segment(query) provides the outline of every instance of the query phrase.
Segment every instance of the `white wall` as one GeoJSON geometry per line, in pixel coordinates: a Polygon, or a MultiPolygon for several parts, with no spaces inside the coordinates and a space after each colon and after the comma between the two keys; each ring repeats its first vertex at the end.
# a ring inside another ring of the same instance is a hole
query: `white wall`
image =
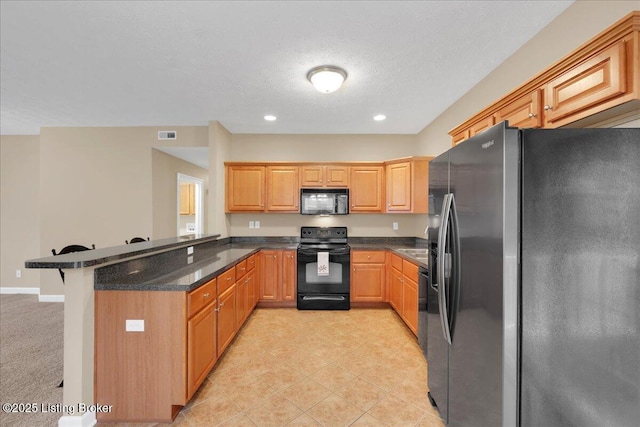
{"type": "MultiPolygon", "coordinates": [[[[157,131],[166,128],[146,127],[124,127],[120,128],[42,128],[40,138],[40,157],[39,206],[40,248],[39,253],[33,253],[27,258],[36,258],[50,255],[52,247],[58,250],[70,244],[94,245],[98,248],[122,245],[133,236],[153,237],[153,193],[152,148],[167,143],[157,140],[157,131]]],[[[170,127],[178,132],[179,138],[171,145],[196,146],[208,146],[207,127],[170,127]]],[[[40,280],[41,294],[63,294],[62,284],[57,271],[41,270],[40,280]]],[[[175,233],[176,221],[174,216],[173,227],[175,233]]]]}
{"type": "Polygon", "coordinates": [[[0,136],[0,243],[0,287],[38,288],[40,283],[40,277],[36,270],[24,269],[24,261],[29,258],[37,257],[40,249],[39,216],[38,210],[39,202],[40,149],[39,136],[0,136]],[[21,278],[16,277],[16,269],[21,269],[21,278]]]}

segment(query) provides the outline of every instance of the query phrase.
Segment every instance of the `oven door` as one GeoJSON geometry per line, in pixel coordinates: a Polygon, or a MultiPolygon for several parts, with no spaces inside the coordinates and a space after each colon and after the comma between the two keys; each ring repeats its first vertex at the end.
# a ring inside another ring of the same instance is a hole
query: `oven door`
{"type": "Polygon", "coordinates": [[[329,302],[341,302],[345,305],[350,306],[350,249],[347,247],[334,249],[299,248],[297,255],[297,266],[298,270],[297,281],[298,308],[309,308],[300,306],[301,302],[307,306],[312,306],[317,309],[323,304],[334,305],[329,302]],[[329,275],[318,275],[318,252],[329,252],[329,275]]]}

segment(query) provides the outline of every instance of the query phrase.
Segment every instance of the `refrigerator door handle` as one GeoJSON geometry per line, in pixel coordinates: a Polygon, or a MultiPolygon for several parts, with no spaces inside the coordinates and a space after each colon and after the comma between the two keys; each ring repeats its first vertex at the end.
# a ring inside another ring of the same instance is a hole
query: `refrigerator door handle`
{"type": "Polygon", "coordinates": [[[448,288],[445,279],[445,275],[446,259],[449,258],[445,252],[445,247],[449,231],[448,227],[449,225],[450,212],[453,194],[445,194],[442,210],[442,223],[439,231],[438,242],[438,278],[439,284],[438,300],[440,319],[444,337],[447,342],[451,345],[451,338],[449,326],[448,306],[447,297],[448,288]]]}
{"type": "Polygon", "coordinates": [[[461,260],[459,236],[459,224],[457,214],[457,210],[454,195],[451,193],[450,200],[451,207],[450,210],[451,224],[450,222],[451,238],[451,261],[450,284],[451,288],[449,294],[448,308],[449,320],[448,326],[449,332],[449,340],[452,340],[455,329],[460,293],[461,265],[461,260]]]}

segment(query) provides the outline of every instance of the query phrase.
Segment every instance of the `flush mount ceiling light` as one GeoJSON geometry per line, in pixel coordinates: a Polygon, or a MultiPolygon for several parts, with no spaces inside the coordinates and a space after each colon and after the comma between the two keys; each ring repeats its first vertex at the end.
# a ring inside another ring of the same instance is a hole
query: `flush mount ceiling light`
{"type": "Polygon", "coordinates": [[[382,121],[386,119],[386,116],[381,114],[379,114],[375,116],[372,118],[376,121],[382,121]]]}
{"type": "Polygon", "coordinates": [[[327,65],[328,66],[322,66],[316,67],[310,70],[307,75],[307,78],[319,92],[326,93],[332,93],[340,88],[347,77],[346,71],[339,67],[327,65]]]}
{"type": "Polygon", "coordinates": [[[272,115],[265,115],[264,118],[266,121],[275,121],[277,119],[276,116],[272,115]]]}

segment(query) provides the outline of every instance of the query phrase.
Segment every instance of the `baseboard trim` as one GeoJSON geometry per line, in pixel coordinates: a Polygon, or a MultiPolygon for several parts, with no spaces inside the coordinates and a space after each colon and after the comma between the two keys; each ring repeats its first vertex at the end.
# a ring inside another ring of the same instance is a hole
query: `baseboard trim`
{"type": "Polygon", "coordinates": [[[40,289],[36,287],[0,287],[0,294],[32,294],[39,295],[40,289]]]}
{"type": "Polygon", "coordinates": [[[60,417],[58,423],[58,427],[91,427],[96,425],[97,421],[95,412],[87,412],[80,416],[73,416],[67,415],[60,417]]]}
{"type": "Polygon", "coordinates": [[[38,299],[40,303],[41,302],[64,302],[64,295],[39,295],[38,299]]]}
{"type": "Polygon", "coordinates": [[[64,302],[64,295],[40,295],[40,288],[30,287],[0,287],[0,294],[31,294],[38,295],[38,302],[64,302]]]}

